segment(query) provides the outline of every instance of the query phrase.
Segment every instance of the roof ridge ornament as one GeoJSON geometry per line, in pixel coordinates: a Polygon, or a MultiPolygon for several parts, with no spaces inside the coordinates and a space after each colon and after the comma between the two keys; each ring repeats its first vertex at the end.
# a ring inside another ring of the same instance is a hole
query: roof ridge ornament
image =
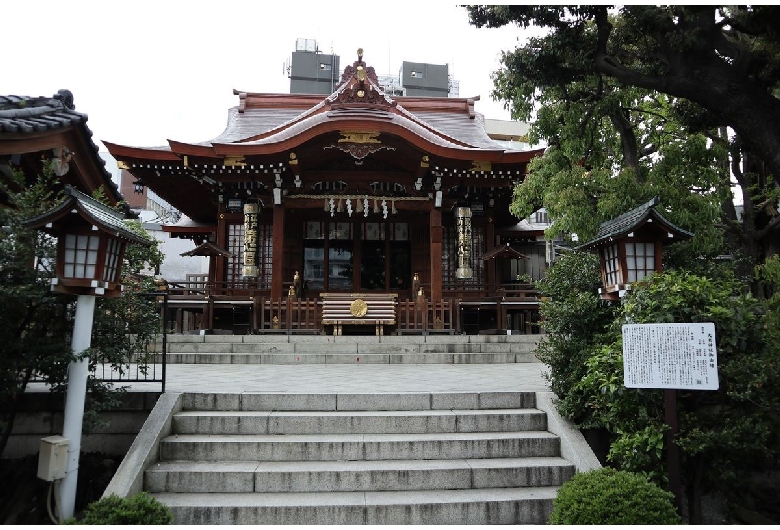
{"type": "Polygon", "coordinates": [[[374,68],[366,65],[363,59],[363,50],[361,47],[358,51],[358,60],[345,68],[336,90],[328,99],[332,108],[338,108],[339,106],[356,104],[363,106],[395,107],[396,102],[391,99],[382,91],[374,68]]]}

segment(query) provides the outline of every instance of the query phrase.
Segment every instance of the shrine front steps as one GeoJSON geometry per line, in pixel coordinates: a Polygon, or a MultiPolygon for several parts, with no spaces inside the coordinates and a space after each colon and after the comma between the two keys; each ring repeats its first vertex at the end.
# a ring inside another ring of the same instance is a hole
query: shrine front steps
{"type": "Polygon", "coordinates": [[[145,468],[143,487],[172,510],[177,524],[546,524],[558,487],[574,475],[577,464],[562,457],[562,438],[548,430],[548,414],[537,408],[535,392],[491,392],[485,393],[315,394],[184,394],[167,423],[171,432],[159,438],[158,460],[145,468]]]}
{"type": "MultiPolygon", "coordinates": [[[[199,335],[171,334],[166,337],[168,363],[195,364],[266,364],[279,365],[302,364],[466,364],[538,362],[534,352],[543,335],[536,334],[518,335],[462,335],[348,336],[306,335],[199,335]]],[[[152,345],[157,351],[161,351],[161,341],[152,345]]],[[[160,355],[154,355],[153,362],[161,362],[160,355]]]]}

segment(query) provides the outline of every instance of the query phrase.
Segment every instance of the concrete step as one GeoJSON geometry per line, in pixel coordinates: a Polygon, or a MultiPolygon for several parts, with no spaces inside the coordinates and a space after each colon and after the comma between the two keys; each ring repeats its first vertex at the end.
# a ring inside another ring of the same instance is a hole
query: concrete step
{"type": "Polygon", "coordinates": [[[239,493],[206,494],[190,493],[154,493],[156,498],[171,508],[176,525],[224,524],[236,525],[241,524],[417,524],[546,524],[558,487],[536,488],[493,488],[487,489],[378,492],[239,493]]]}
{"type": "Polygon", "coordinates": [[[442,392],[386,393],[245,393],[239,394],[223,393],[188,393],[183,398],[182,407],[184,411],[347,411],[354,412],[387,411],[478,410],[507,409],[527,409],[536,407],[536,394],[532,391],[520,391],[518,392],[442,392]]]}
{"type": "Polygon", "coordinates": [[[178,434],[333,434],[360,432],[373,434],[406,433],[483,432],[546,430],[546,414],[536,409],[504,409],[500,410],[442,410],[420,411],[287,411],[276,412],[262,411],[182,411],[174,416],[173,430],[178,434]]]}
{"type": "MultiPolygon", "coordinates": [[[[169,352],[165,361],[170,364],[239,364],[272,365],[321,364],[464,364],[495,364],[539,362],[534,353],[483,353],[479,352],[447,353],[436,352],[387,354],[323,353],[291,353],[285,354],[263,353],[222,353],[206,352],[192,353],[186,352],[169,352]]],[[[151,355],[151,362],[157,364],[162,362],[162,355],[151,355]]]]}
{"type": "Polygon", "coordinates": [[[228,461],[249,461],[253,460],[274,461],[365,460],[443,459],[460,458],[506,458],[519,456],[560,456],[560,439],[549,432],[529,431],[477,433],[387,434],[272,435],[207,435],[197,434],[171,435],[160,442],[160,460],[228,461]]]}
{"type": "Polygon", "coordinates": [[[176,524],[546,524],[558,487],[575,474],[575,464],[561,455],[562,439],[548,430],[548,415],[537,407],[535,392],[414,392],[389,394],[185,393],[169,420],[170,434],[158,440],[157,461],[143,471],[144,488],[172,509],[176,524]]]}
{"type": "MultiPolygon", "coordinates": [[[[337,337],[321,335],[170,335],[166,337],[168,363],[200,364],[467,364],[537,362],[534,352],[543,335],[493,335],[363,336],[337,337]]],[[[161,362],[161,355],[154,355],[152,361],[156,363],[161,362]]],[[[153,345],[156,351],[161,351],[162,347],[159,341],[153,345]]]]}
{"type": "Polygon", "coordinates": [[[449,489],[447,490],[559,486],[574,475],[574,465],[560,457],[530,457],[522,458],[436,460],[342,461],[284,462],[221,462],[175,461],[159,462],[145,472],[145,488],[151,492],[206,493],[242,493],[394,491],[449,489]]]}

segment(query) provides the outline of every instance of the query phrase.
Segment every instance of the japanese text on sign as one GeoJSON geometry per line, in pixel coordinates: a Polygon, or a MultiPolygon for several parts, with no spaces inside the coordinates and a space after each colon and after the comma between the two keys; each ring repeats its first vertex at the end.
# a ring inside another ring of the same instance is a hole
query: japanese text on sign
{"type": "Polygon", "coordinates": [[[714,390],[718,389],[717,359],[714,323],[691,323],[689,324],[631,324],[623,325],[623,357],[625,386],[631,388],[653,388],[714,390]]]}

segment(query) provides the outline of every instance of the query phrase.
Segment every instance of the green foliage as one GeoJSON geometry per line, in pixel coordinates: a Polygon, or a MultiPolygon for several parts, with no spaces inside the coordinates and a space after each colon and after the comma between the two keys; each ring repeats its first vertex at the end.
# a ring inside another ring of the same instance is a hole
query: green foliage
{"type": "Polygon", "coordinates": [[[624,320],[636,323],[667,322],[714,322],[716,332],[719,390],[679,392],[678,403],[680,430],[676,440],[683,452],[683,463],[691,477],[696,476],[705,488],[721,489],[728,499],[740,491],[734,487],[744,480],[750,471],[762,469],[766,462],[776,459],[780,453],[780,423],[775,412],[780,404],[780,343],[777,339],[777,313],[772,301],[758,300],[748,293],[746,284],[717,268],[711,277],[696,275],[683,271],[672,271],[653,275],[637,286],[624,302],[624,320]]]}
{"type": "Polygon", "coordinates": [[[114,494],[89,504],[80,520],[68,520],[67,524],[94,525],[168,525],[173,523],[173,515],[167,506],[158,501],[147,492],[142,492],[128,498],[122,498],[114,494]]]}
{"type": "MultiPolygon", "coordinates": [[[[658,196],[666,219],[696,235],[688,242],[675,244],[663,254],[667,272],[636,284],[612,319],[596,301],[596,285],[579,284],[552,277],[544,287],[551,299],[541,305],[546,336],[538,356],[550,366],[551,389],[559,396],[559,411],[583,426],[608,428],[613,441],[608,458],[617,466],[641,471],[662,482],[664,421],[659,390],[625,389],[622,379],[621,327],[623,323],[715,322],[720,384],[719,391],[678,392],[679,433],[676,439],[683,452],[683,477],[694,498],[702,488],[717,488],[728,497],[740,494],[739,482],[755,469],[780,458],[780,423],[775,412],[780,404],[780,265],[762,253],[774,247],[775,208],[780,161],[773,146],[779,137],[780,44],[777,6],[556,6],[514,5],[506,6],[466,6],[474,26],[534,26],[544,31],[502,55],[502,66],[494,75],[494,97],[504,101],[516,119],[532,121],[529,140],[548,144],[545,155],[531,162],[526,180],[514,189],[512,213],[521,218],[544,206],[554,224],[549,233],[587,242],[597,231],[600,223],[658,196]],[[730,181],[733,176],[741,189],[745,207],[740,220],[736,218],[730,181]],[[726,253],[735,257],[731,263],[716,263],[715,257],[726,253]]],[[[583,271],[568,266],[573,275],[583,271]]]]}
{"type": "Polygon", "coordinates": [[[0,455],[3,450],[14,421],[17,400],[34,374],[54,385],[60,384],[65,380],[67,366],[72,358],[69,340],[72,297],[57,297],[50,293],[50,280],[54,275],[53,266],[54,242],[46,236],[23,227],[22,221],[57,203],[60,196],[52,191],[53,173],[47,170],[35,183],[26,187],[23,175],[16,172],[10,180],[0,179],[0,192],[6,196],[11,207],[0,207],[0,322],[0,342],[3,346],[0,358],[0,430],[0,455]]]}
{"type": "MultiPolygon", "coordinates": [[[[720,387],[718,391],[678,391],[679,430],[676,441],[681,451],[685,487],[719,491],[733,503],[738,502],[739,487],[751,474],[780,457],[780,421],[776,414],[780,401],[780,294],[761,301],[750,294],[747,284],[722,264],[692,262],[698,273],[680,269],[654,274],[635,284],[619,305],[609,305],[595,295],[599,284],[595,257],[574,252],[558,260],[538,287],[549,299],[542,303],[543,326],[547,334],[538,350],[538,357],[549,366],[548,380],[558,399],[559,412],[583,428],[604,428],[610,435],[609,461],[620,469],[639,472],[660,485],[666,482],[665,414],[662,390],[626,388],[623,381],[622,324],[627,323],[711,322],[715,323],[720,387]]],[[[780,293],[780,260],[770,259],[756,273],[769,292],[780,293]]]]}
{"type": "MultiPolygon", "coordinates": [[[[0,180],[0,193],[6,197],[9,207],[0,208],[0,317],[4,324],[0,329],[0,341],[4,346],[0,361],[0,455],[4,449],[13,426],[18,398],[25,390],[33,375],[44,380],[57,393],[65,390],[67,368],[73,357],[70,344],[75,306],[73,296],[55,295],[50,292],[50,281],[55,275],[56,240],[40,232],[26,229],[21,222],[52,208],[62,201],[61,186],[48,166],[32,184],[21,172],[12,173],[12,178],[0,180]]],[[[115,299],[101,299],[97,302],[94,318],[92,346],[88,352],[92,369],[98,362],[108,362],[121,371],[129,360],[143,362],[147,346],[159,328],[159,318],[154,299],[141,295],[152,288],[152,279],[137,273],[158,267],[163,257],[158,247],[159,243],[147,234],[137,221],[129,227],[154,243],[148,248],[131,244],[125,254],[122,282],[125,288],[121,296],[115,299]]],[[[95,426],[98,412],[118,404],[116,392],[124,390],[97,381],[90,376],[84,419],[85,430],[95,426]]],[[[97,190],[96,199],[106,201],[101,190],[97,190]]]]}
{"type": "Polygon", "coordinates": [[[640,524],[646,525],[657,524],[682,524],[673,503],[673,495],[639,475],[610,468],[600,469],[579,473],[561,486],[554,501],[549,523],[569,525],[640,524]]]}
{"type": "Polygon", "coordinates": [[[531,122],[529,141],[548,145],[544,156],[532,162],[526,180],[515,189],[511,210],[519,219],[544,206],[554,223],[549,236],[576,234],[581,242],[592,238],[600,223],[658,195],[669,220],[696,235],[684,248],[693,256],[741,252],[756,264],[762,261],[760,240],[772,237],[765,228],[777,214],[754,206],[776,203],[778,190],[771,175],[780,173],[774,150],[762,147],[776,144],[780,131],[775,115],[780,112],[780,100],[774,96],[780,87],[780,60],[771,54],[780,47],[779,31],[769,21],[780,14],[776,6],[534,6],[528,5],[494,6],[466,6],[473,25],[495,27],[511,24],[540,29],[516,48],[502,53],[502,66],[494,74],[494,97],[505,102],[515,118],[531,122]],[[738,221],[731,203],[733,173],[746,199],[742,221],[738,221]],[[746,96],[749,112],[735,95],[734,90],[746,96]],[[726,79],[741,79],[739,87],[731,85],[725,90],[726,79]],[[740,172],[743,161],[753,161],[740,172]],[[726,126],[737,134],[726,135],[726,126]],[[719,43],[728,43],[728,52],[719,43]]]}
{"type": "Polygon", "coordinates": [[[110,364],[118,373],[124,373],[129,358],[138,362],[141,373],[146,373],[147,368],[146,363],[150,357],[148,346],[156,337],[160,330],[160,318],[155,298],[143,295],[155,289],[153,276],[141,272],[157,269],[165,257],[159,249],[160,242],[149,235],[139,221],[125,221],[127,227],[151,243],[148,247],[138,244],[127,244],[122,274],[123,291],[118,298],[103,298],[98,301],[93,328],[90,361],[94,367],[98,362],[110,364]]]}
{"type": "Polygon", "coordinates": [[[542,324],[545,335],[537,349],[537,357],[550,367],[546,377],[559,400],[558,406],[562,414],[578,422],[586,421],[587,397],[576,391],[574,384],[587,374],[586,360],[590,357],[593,348],[600,344],[603,329],[613,320],[615,309],[613,305],[600,299],[596,293],[600,282],[598,259],[592,254],[576,252],[561,255],[547,271],[544,279],[537,283],[537,287],[545,298],[541,304],[542,324]]]}

